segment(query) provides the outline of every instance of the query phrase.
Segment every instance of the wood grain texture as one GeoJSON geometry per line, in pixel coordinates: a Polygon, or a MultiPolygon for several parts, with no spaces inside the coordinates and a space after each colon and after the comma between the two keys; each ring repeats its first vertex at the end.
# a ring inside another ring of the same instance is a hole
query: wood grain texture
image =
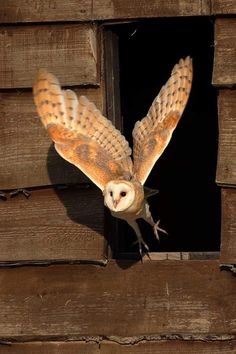
{"type": "Polygon", "coordinates": [[[93,0],[93,10],[94,18],[99,19],[119,19],[136,18],[153,17],[176,16],[191,16],[206,15],[210,13],[209,2],[205,0],[201,1],[182,0],[180,1],[168,0],[170,1],[160,0],[153,0],[149,1],[141,0],[132,0],[124,2],[123,0],[93,0]]]}
{"type": "Polygon", "coordinates": [[[214,342],[210,342],[186,341],[180,341],[173,340],[169,341],[163,341],[157,342],[153,341],[149,342],[142,342],[134,345],[130,345],[122,346],[118,344],[113,343],[101,344],[101,353],[104,354],[154,354],[231,354],[235,353],[236,349],[236,342],[234,341],[219,342],[219,341],[214,342]]]}
{"type": "Polygon", "coordinates": [[[0,354],[101,354],[98,344],[93,343],[79,342],[66,343],[60,342],[45,342],[47,343],[39,342],[32,343],[20,343],[8,345],[0,345],[0,354]]]}
{"type": "Polygon", "coordinates": [[[75,187],[56,191],[52,189],[36,190],[32,191],[28,199],[21,194],[5,201],[0,200],[0,212],[1,216],[0,233],[0,262],[4,262],[48,260],[95,260],[103,258],[104,244],[103,230],[104,214],[104,210],[102,196],[100,192],[94,188],[88,188],[84,189],[75,187]]]}
{"type": "Polygon", "coordinates": [[[161,0],[149,0],[148,2],[144,0],[133,0],[129,1],[117,0],[84,0],[80,1],[76,0],[70,0],[66,2],[62,0],[57,1],[51,0],[46,0],[42,1],[32,0],[29,7],[28,0],[5,0],[1,6],[0,21],[3,23],[26,22],[66,21],[104,20],[115,19],[137,18],[148,17],[179,16],[189,16],[210,15],[210,9],[209,1],[205,0],[198,1],[184,0],[179,1],[171,0],[167,1],[161,0]]]}
{"type": "Polygon", "coordinates": [[[235,334],[236,328],[236,308],[234,304],[236,293],[236,282],[230,272],[220,271],[218,261],[176,261],[136,263],[121,261],[117,265],[115,261],[110,261],[106,267],[91,265],[65,265],[45,267],[37,267],[5,268],[0,269],[0,327],[1,339],[12,337],[25,339],[46,336],[63,336],[76,338],[82,336],[116,336],[127,337],[154,334],[159,335],[176,334],[181,335],[201,335],[206,337],[212,335],[235,334]]]}
{"type": "Polygon", "coordinates": [[[233,354],[236,350],[236,341],[219,341],[209,342],[191,341],[172,340],[168,341],[157,341],[143,342],[133,345],[121,345],[116,343],[112,343],[107,341],[103,341],[99,344],[82,342],[53,342],[17,343],[9,345],[0,345],[0,354],[76,354],[155,354],[153,353],[160,354],[233,354]]]}
{"type": "Polygon", "coordinates": [[[220,259],[221,263],[226,264],[236,264],[236,189],[228,188],[224,188],[226,189],[222,189],[222,209],[221,232],[221,255],[220,259]]]}
{"type": "Polygon", "coordinates": [[[61,0],[45,0],[41,1],[35,0],[27,1],[29,0],[6,0],[1,3],[0,20],[1,23],[11,23],[18,22],[16,23],[27,22],[36,22],[59,21],[72,21],[91,20],[92,0],[71,0],[67,1],[61,0]]]}
{"type": "Polygon", "coordinates": [[[94,85],[99,83],[97,45],[97,34],[95,25],[81,24],[67,25],[44,25],[8,27],[0,27],[0,49],[1,53],[0,62],[0,88],[17,88],[32,87],[32,83],[39,68],[45,68],[53,73],[60,78],[62,85],[80,85],[89,84],[94,85]]]}
{"type": "MultiPolygon", "coordinates": [[[[52,142],[37,115],[31,92],[16,91],[18,92],[12,92],[0,93],[0,163],[1,167],[0,172],[0,189],[14,189],[18,188],[56,184],[73,183],[88,182],[88,178],[74,166],[70,164],[60,157],[54,148],[52,142]]],[[[78,95],[85,95],[103,111],[103,96],[101,88],[77,89],[75,90],[78,95]]]]}
{"type": "Polygon", "coordinates": [[[218,104],[219,126],[219,137],[218,152],[217,171],[216,180],[218,184],[227,185],[236,185],[236,158],[235,160],[236,152],[236,90],[229,90],[225,89],[219,91],[218,104]]]}
{"type": "Polygon", "coordinates": [[[216,19],[215,26],[215,53],[214,58],[213,79],[212,81],[214,85],[219,86],[231,87],[236,84],[236,18],[220,18],[216,19]]]}
{"type": "Polygon", "coordinates": [[[229,15],[236,14],[236,4],[235,0],[223,0],[225,1],[219,0],[211,0],[211,14],[216,15],[229,15]]]}

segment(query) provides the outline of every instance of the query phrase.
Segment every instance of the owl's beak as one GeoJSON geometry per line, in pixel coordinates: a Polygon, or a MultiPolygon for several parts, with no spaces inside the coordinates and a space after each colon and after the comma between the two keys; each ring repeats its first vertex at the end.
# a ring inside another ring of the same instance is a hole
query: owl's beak
{"type": "Polygon", "coordinates": [[[116,209],[116,208],[120,201],[120,198],[115,200],[113,198],[113,205],[115,209],[116,209]]]}

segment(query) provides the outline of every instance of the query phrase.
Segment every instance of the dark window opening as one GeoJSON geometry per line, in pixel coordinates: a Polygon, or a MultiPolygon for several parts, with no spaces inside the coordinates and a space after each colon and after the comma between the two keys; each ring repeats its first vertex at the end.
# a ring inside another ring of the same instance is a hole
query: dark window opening
{"type": "MultiPolygon", "coordinates": [[[[211,84],[214,49],[214,25],[210,18],[172,18],[148,20],[111,27],[119,39],[120,87],[121,111],[123,119],[123,132],[132,147],[132,130],[136,121],[142,119],[146,114],[153,100],[161,88],[169,78],[172,68],[180,59],[190,55],[193,59],[194,76],[191,95],[184,113],[174,133],[170,143],[154,167],[147,181],[145,186],[160,190],[159,194],[149,199],[152,213],[154,220],[160,219],[160,226],[168,232],[168,236],[161,234],[161,242],[157,242],[150,226],[143,221],[139,222],[143,237],[152,252],[170,252],[191,251],[195,252],[218,251],[220,246],[220,194],[215,182],[217,155],[217,102],[216,91],[211,84]]],[[[133,246],[136,237],[133,231],[125,222],[118,221],[118,250],[116,254],[137,252],[137,246],[133,246]]]]}

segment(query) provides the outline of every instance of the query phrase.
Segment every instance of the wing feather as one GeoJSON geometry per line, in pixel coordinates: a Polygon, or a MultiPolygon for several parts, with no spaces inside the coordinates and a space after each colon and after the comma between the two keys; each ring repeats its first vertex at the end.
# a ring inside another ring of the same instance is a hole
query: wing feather
{"type": "Polygon", "coordinates": [[[104,117],[94,104],[84,96],[77,97],[75,93],[71,90],[62,90],[56,77],[45,70],[40,70],[33,86],[34,100],[41,120],[55,144],[56,150],[63,158],[76,166],[90,178],[103,191],[105,184],[111,180],[122,178],[128,179],[131,178],[133,165],[130,157],[131,150],[123,135],[116,129],[108,119],[104,117]]]}
{"type": "Polygon", "coordinates": [[[190,57],[188,57],[180,60],[178,64],[175,65],[167,82],[161,89],[158,95],[154,100],[147,114],[148,115],[141,120],[136,122],[133,132],[133,145],[134,171],[135,177],[143,184],[144,184],[155,163],[165,149],[168,144],[187,103],[191,88],[192,80],[192,61],[190,57]]]}

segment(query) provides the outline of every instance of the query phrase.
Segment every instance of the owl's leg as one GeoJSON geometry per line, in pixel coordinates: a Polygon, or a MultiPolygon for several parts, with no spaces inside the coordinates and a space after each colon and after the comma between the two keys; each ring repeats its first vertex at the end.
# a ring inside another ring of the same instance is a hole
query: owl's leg
{"type": "Polygon", "coordinates": [[[156,237],[158,241],[160,241],[160,237],[159,236],[158,231],[162,232],[166,234],[168,234],[165,230],[159,227],[160,220],[159,220],[155,223],[153,219],[150,210],[149,205],[150,204],[146,203],[145,208],[145,216],[144,214],[143,219],[153,227],[153,230],[156,237]]]}
{"type": "Polygon", "coordinates": [[[149,248],[147,244],[145,242],[142,237],[140,229],[136,221],[134,220],[130,220],[128,221],[126,220],[131,227],[132,227],[136,234],[137,238],[137,242],[139,246],[139,252],[141,256],[142,259],[142,244],[146,250],[149,252],[149,248]]]}

